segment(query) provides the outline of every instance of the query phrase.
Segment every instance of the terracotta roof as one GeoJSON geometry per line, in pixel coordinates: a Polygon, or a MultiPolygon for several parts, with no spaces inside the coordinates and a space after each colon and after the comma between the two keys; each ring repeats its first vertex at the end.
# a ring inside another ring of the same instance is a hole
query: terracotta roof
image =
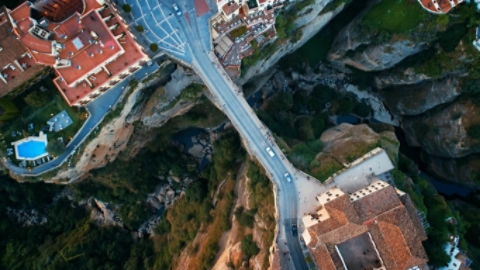
{"type": "Polygon", "coordinates": [[[332,259],[325,245],[322,245],[317,248],[311,250],[315,260],[317,263],[320,269],[325,270],[334,270],[336,269],[332,259]]]}
{"type": "Polygon", "coordinates": [[[447,13],[454,7],[459,4],[463,2],[463,0],[420,0],[421,5],[426,9],[434,13],[447,13]]]}
{"type": "Polygon", "coordinates": [[[7,16],[7,11],[5,7],[1,5],[0,10],[0,21],[0,47],[2,48],[0,52],[0,71],[5,74],[12,72],[7,79],[7,85],[0,79],[0,97],[5,95],[18,86],[42,70],[44,66],[36,65],[32,59],[25,55],[28,51],[16,37],[12,31],[13,27],[7,16]],[[8,68],[3,72],[2,69],[10,64],[14,66],[15,70],[8,68]],[[15,59],[20,65],[24,64],[23,71],[21,71],[19,66],[15,63],[15,59]]]}
{"type": "Polygon", "coordinates": [[[385,222],[378,222],[378,225],[380,232],[385,240],[385,246],[379,247],[380,249],[384,249],[388,248],[388,250],[393,258],[396,265],[395,269],[406,269],[404,267],[411,257],[411,254],[409,250],[406,242],[399,228],[391,223],[385,222]]]}
{"type": "Polygon", "coordinates": [[[395,190],[392,186],[388,186],[354,201],[353,205],[358,215],[361,222],[365,221],[380,214],[401,204],[401,203],[395,190]]]}
{"type": "Polygon", "coordinates": [[[321,269],[343,269],[343,265],[335,247],[365,233],[369,232],[382,261],[387,269],[406,269],[416,266],[422,267],[426,265],[428,258],[423,248],[422,241],[426,240],[426,234],[416,215],[416,211],[408,195],[403,195],[400,200],[393,186],[388,186],[352,202],[347,195],[343,195],[323,205],[331,217],[307,228],[311,238],[308,246],[321,269]]]}
{"type": "Polygon", "coordinates": [[[239,9],[239,5],[235,2],[231,3],[229,3],[224,5],[222,8],[223,11],[226,16],[233,14],[235,11],[239,9]]]}
{"type": "MultiPolygon", "coordinates": [[[[109,6],[100,11],[96,10],[102,7],[96,0],[71,0],[73,3],[64,3],[65,14],[73,14],[59,23],[50,22],[44,30],[49,31],[51,35],[48,40],[39,38],[27,32],[33,25],[29,19],[31,7],[24,3],[10,12],[19,27],[14,30],[21,38],[17,43],[23,44],[37,63],[53,66],[58,77],[53,81],[67,102],[71,105],[98,89],[103,92],[133,71],[138,67],[132,68],[133,65],[138,65],[140,60],[148,59],[130,35],[125,26],[109,6]],[[52,46],[54,42],[63,46],[56,55],[52,55],[52,46]],[[64,60],[70,62],[60,67],[55,66],[57,60],[64,60]],[[112,16],[106,23],[103,19],[108,17],[112,16]]],[[[52,7],[44,8],[58,0],[46,0],[41,3],[43,7],[37,7],[40,11],[43,8],[47,10],[52,7]]]]}

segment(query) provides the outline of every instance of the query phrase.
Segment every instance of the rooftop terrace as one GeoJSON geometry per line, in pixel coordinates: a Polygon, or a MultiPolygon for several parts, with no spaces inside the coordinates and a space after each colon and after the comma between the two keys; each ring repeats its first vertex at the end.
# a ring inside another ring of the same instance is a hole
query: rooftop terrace
{"type": "Polygon", "coordinates": [[[338,245],[337,244],[337,249],[347,269],[362,269],[369,270],[378,269],[382,267],[382,263],[380,258],[368,232],[359,235],[344,242],[338,245]]]}

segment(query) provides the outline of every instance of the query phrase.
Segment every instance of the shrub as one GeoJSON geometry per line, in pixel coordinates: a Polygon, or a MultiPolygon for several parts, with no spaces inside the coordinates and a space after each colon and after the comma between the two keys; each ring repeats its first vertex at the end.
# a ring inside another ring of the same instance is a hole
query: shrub
{"type": "Polygon", "coordinates": [[[255,210],[245,210],[243,206],[239,206],[241,207],[236,208],[234,214],[238,222],[241,226],[246,227],[253,228],[254,223],[255,219],[254,217],[255,215],[255,210]]]}
{"type": "Polygon", "coordinates": [[[259,249],[255,242],[254,243],[253,238],[251,234],[250,234],[248,235],[247,235],[242,238],[241,245],[242,252],[247,258],[251,258],[251,257],[256,255],[259,251],[259,249]]]}
{"type": "Polygon", "coordinates": [[[130,13],[132,10],[131,6],[128,4],[124,4],[123,3],[122,8],[125,12],[130,13]]]}
{"type": "Polygon", "coordinates": [[[475,139],[480,139],[480,124],[475,124],[469,127],[468,126],[467,132],[468,136],[475,139]]]}
{"type": "Polygon", "coordinates": [[[239,37],[243,35],[247,32],[247,27],[245,26],[241,26],[231,31],[230,34],[233,38],[239,37]]]}
{"type": "Polygon", "coordinates": [[[138,32],[144,32],[144,27],[142,25],[138,25],[135,27],[138,32]]]}
{"type": "Polygon", "coordinates": [[[341,98],[339,101],[338,113],[341,114],[347,114],[352,113],[355,107],[355,103],[352,99],[348,98],[344,97],[346,98],[341,98]]]}
{"type": "Polygon", "coordinates": [[[65,144],[61,141],[57,139],[53,139],[49,141],[46,149],[48,153],[53,155],[57,156],[63,153],[65,149],[65,144]]]}
{"type": "Polygon", "coordinates": [[[149,47],[152,52],[154,52],[158,51],[158,44],[155,43],[151,43],[149,47]]]}
{"type": "Polygon", "coordinates": [[[371,110],[370,106],[369,106],[364,102],[359,102],[361,103],[357,103],[354,110],[355,114],[356,114],[361,117],[368,117],[370,114],[371,110]]]}
{"type": "Polygon", "coordinates": [[[454,51],[457,46],[462,38],[468,31],[466,24],[455,24],[448,28],[445,32],[441,32],[439,35],[439,44],[444,51],[449,52],[454,51]]]}
{"type": "Polygon", "coordinates": [[[441,14],[436,17],[436,22],[438,25],[442,25],[444,26],[448,25],[449,21],[449,16],[445,14],[441,14]]]}
{"type": "Polygon", "coordinates": [[[29,106],[36,107],[41,107],[47,103],[48,103],[50,99],[50,95],[46,92],[42,92],[37,90],[30,93],[24,98],[24,100],[29,106]]]}

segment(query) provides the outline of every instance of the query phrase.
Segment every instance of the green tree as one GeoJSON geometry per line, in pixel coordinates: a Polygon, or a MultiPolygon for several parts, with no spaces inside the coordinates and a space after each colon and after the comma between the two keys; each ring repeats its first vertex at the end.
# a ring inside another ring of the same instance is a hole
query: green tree
{"type": "Polygon", "coordinates": [[[144,27],[142,25],[138,25],[135,27],[138,32],[144,32],[144,27]]]}
{"type": "Polygon", "coordinates": [[[122,8],[125,12],[130,13],[132,10],[131,6],[128,4],[124,4],[123,3],[122,8]]]}
{"type": "Polygon", "coordinates": [[[369,106],[364,102],[360,102],[355,105],[354,113],[361,117],[368,117],[370,114],[371,110],[370,106],[369,106]]]}
{"type": "Polygon", "coordinates": [[[151,43],[149,47],[152,52],[157,52],[159,47],[158,48],[158,44],[154,43],[151,43]]]}
{"type": "Polygon", "coordinates": [[[241,206],[237,208],[236,208],[234,213],[235,217],[240,225],[244,227],[246,227],[253,228],[255,219],[255,212],[257,211],[253,210],[255,209],[247,210],[243,208],[245,207],[241,206]]]}
{"type": "Polygon", "coordinates": [[[239,37],[243,35],[247,32],[247,28],[244,24],[243,26],[241,26],[231,31],[230,34],[233,38],[239,37]]]}
{"type": "Polygon", "coordinates": [[[449,21],[449,16],[446,14],[441,14],[436,17],[436,22],[438,25],[442,25],[444,26],[448,25],[449,21]]]}
{"type": "Polygon", "coordinates": [[[242,252],[247,258],[251,258],[253,256],[257,255],[259,251],[260,251],[251,234],[247,235],[242,238],[241,245],[242,252]]]}
{"type": "Polygon", "coordinates": [[[64,142],[55,138],[56,139],[49,140],[46,149],[49,154],[57,156],[63,153],[65,149],[65,145],[64,142]]]}
{"type": "Polygon", "coordinates": [[[348,98],[344,97],[339,100],[339,104],[338,111],[339,114],[347,114],[352,113],[355,107],[355,102],[350,98],[348,98]]]}
{"type": "Polygon", "coordinates": [[[30,93],[26,96],[25,96],[24,100],[29,106],[36,107],[41,107],[47,103],[49,101],[50,97],[47,92],[42,92],[37,90],[30,93]]]}
{"type": "Polygon", "coordinates": [[[7,99],[0,99],[0,121],[8,121],[13,119],[19,115],[19,111],[12,101],[7,99]]]}
{"type": "Polygon", "coordinates": [[[208,183],[203,179],[199,179],[194,182],[187,187],[186,192],[186,196],[187,200],[197,202],[197,203],[201,202],[207,197],[208,193],[208,183]]]}
{"type": "Polygon", "coordinates": [[[480,124],[474,124],[467,128],[467,133],[469,137],[476,139],[480,139],[480,124]]]}
{"type": "Polygon", "coordinates": [[[135,203],[133,204],[125,204],[120,207],[118,213],[121,218],[123,223],[129,228],[133,230],[138,229],[141,224],[151,215],[151,211],[149,210],[147,205],[143,203],[135,203]]]}

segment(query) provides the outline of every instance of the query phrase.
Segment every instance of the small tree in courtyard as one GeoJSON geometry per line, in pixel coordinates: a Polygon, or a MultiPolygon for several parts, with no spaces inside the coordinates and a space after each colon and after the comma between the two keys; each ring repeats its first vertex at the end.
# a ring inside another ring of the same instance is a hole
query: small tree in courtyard
{"type": "Polygon", "coordinates": [[[122,7],[122,8],[125,12],[130,13],[132,10],[131,6],[127,4],[123,4],[122,7]]]}
{"type": "Polygon", "coordinates": [[[158,51],[158,44],[154,43],[150,44],[150,49],[153,53],[154,52],[158,51]]]}
{"type": "Polygon", "coordinates": [[[53,139],[49,141],[46,149],[48,153],[53,155],[57,156],[63,153],[65,149],[65,145],[63,141],[57,139],[53,139]]]}
{"type": "Polygon", "coordinates": [[[137,25],[136,28],[137,31],[140,32],[144,32],[144,27],[141,25],[137,25]]]}

